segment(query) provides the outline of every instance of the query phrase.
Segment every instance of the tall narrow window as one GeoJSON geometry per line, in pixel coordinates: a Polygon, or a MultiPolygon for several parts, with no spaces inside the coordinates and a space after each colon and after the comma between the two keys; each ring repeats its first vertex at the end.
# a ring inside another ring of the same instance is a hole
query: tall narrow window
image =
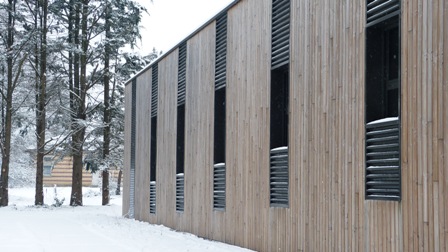
{"type": "Polygon", "coordinates": [[[135,151],[136,147],[136,101],[137,85],[135,77],[132,81],[131,110],[131,147],[130,174],[130,194],[129,196],[130,198],[129,217],[132,218],[134,217],[135,190],[135,166],[136,168],[135,159],[136,155],[135,151]]]}
{"type": "Polygon", "coordinates": [[[156,63],[152,68],[152,80],[151,111],[151,126],[150,159],[150,213],[155,214],[156,212],[156,173],[157,151],[157,121],[158,87],[158,66],[156,63]]]}
{"type": "Polygon", "coordinates": [[[186,41],[180,45],[179,50],[178,75],[178,81],[177,112],[177,132],[176,165],[176,211],[184,212],[184,164],[185,132],[185,110],[186,88],[186,41]]]}
{"type": "Polygon", "coordinates": [[[365,90],[366,108],[366,168],[365,187],[366,199],[391,200],[400,200],[401,196],[400,139],[400,130],[401,126],[400,119],[400,0],[367,0],[366,45],[366,86],[365,90]]]}
{"type": "Polygon", "coordinates": [[[216,36],[215,59],[215,93],[214,116],[214,168],[213,172],[214,176],[213,197],[213,203],[214,209],[225,210],[226,180],[226,168],[225,163],[226,141],[226,67],[227,45],[227,13],[224,14],[216,19],[216,36]]]}
{"type": "Polygon", "coordinates": [[[272,28],[271,73],[270,129],[270,205],[276,207],[288,207],[289,201],[289,161],[288,140],[289,122],[288,118],[289,112],[289,57],[290,23],[290,0],[273,0],[272,5],[272,28]]]}

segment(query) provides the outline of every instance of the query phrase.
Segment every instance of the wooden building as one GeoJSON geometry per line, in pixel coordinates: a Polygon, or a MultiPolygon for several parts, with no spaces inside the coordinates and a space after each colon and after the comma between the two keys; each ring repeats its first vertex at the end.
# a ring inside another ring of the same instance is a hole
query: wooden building
{"type": "MultiPolygon", "coordinates": [[[[44,171],[43,182],[44,186],[72,186],[73,158],[70,156],[65,156],[60,160],[51,155],[46,155],[44,158],[44,171]]],[[[82,186],[92,186],[92,173],[83,168],[82,175],[82,186]]]]}
{"type": "Polygon", "coordinates": [[[448,251],[448,0],[240,0],[233,3],[211,20],[129,81],[126,86],[126,127],[123,214],[136,219],[259,251],[448,251]]]}

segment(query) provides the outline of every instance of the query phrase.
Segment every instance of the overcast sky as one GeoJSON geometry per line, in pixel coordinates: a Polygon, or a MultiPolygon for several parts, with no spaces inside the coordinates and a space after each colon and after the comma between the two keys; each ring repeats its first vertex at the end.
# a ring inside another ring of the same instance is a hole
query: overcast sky
{"type": "Polygon", "coordinates": [[[145,14],[142,21],[142,42],[139,46],[142,53],[146,54],[152,51],[154,47],[159,51],[167,52],[169,50],[218,13],[234,0],[152,0],[152,4],[150,0],[137,0],[148,9],[149,15],[145,14]]]}

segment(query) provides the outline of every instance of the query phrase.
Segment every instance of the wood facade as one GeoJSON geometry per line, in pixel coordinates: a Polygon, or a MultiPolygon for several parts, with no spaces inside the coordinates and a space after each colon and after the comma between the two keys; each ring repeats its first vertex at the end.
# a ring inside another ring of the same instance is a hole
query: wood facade
{"type": "Polygon", "coordinates": [[[400,26],[401,66],[401,201],[365,200],[365,89],[366,1],[326,0],[291,0],[289,122],[289,207],[271,207],[269,203],[269,163],[271,52],[271,16],[272,0],[242,0],[233,2],[225,11],[227,16],[226,153],[226,206],[224,211],[213,209],[213,156],[215,41],[215,20],[211,20],[185,40],[187,47],[185,116],[185,206],[183,212],[176,211],[176,144],[178,48],[174,48],[152,65],[158,64],[157,182],[156,214],[149,213],[151,94],[151,65],[135,77],[126,86],[125,159],[123,201],[123,215],[129,214],[130,204],[131,134],[135,133],[135,179],[134,218],[259,251],[448,251],[448,2],[444,0],[401,0],[400,26]],[[134,108],[136,116],[134,133],[131,116],[134,108]],[[136,100],[133,108],[132,87],[136,88],[136,100]]]}

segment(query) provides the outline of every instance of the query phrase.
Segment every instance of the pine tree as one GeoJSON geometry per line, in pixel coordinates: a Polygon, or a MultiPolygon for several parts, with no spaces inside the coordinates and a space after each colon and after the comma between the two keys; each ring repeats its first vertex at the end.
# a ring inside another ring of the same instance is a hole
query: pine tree
{"type": "Polygon", "coordinates": [[[0,146],[2,155],[0,191],[0,206],[7,206],[9,200],[8,196],[9,178],[9,169],[11,149],[11,140],[13,111],[13,94],[19,83],[24,63],[27,57],[25,50],[25,45],[28,41],[24,40],[16,41],[15,39],[18,34],[16,27],[16,22],[19,16],[20,19],[20,13],[16,12],[17,0],[9,0],[6,6],[7,18],[7,27],[5,33],[0,34],[5,39],[6,67],[6,86],[2,85],[0,92],[2,100],[2,129],[0,135],[0,146]]]}

